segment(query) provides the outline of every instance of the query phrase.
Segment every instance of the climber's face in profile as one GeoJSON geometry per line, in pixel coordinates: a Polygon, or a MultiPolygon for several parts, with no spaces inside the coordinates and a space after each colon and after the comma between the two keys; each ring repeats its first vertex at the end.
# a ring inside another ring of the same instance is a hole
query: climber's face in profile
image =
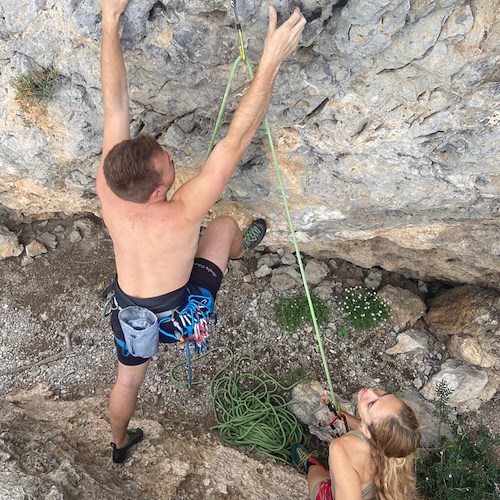
{"type": "Polygon", "coordinates": [[[382,390],[367,388],[362,388],[358,393],[358,412],[361,419],[366,425],[370,425],[373,421],[382,420],[396,414],[400,411],[403,405],[402,401],[392,394],[382,390]]]}

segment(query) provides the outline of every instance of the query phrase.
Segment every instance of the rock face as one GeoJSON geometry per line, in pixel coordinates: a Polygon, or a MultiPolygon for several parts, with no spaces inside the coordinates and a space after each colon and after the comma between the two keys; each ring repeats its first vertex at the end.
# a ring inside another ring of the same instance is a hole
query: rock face
{"type": "Polygon", "coordinates": [[[494,367],[498,362],[500,354],[500,294],[496,291],[484,289],[474,286],[463,286],[455,288],[440,295],[432,301],[430,310],[426,317],[430,330],[440,338],[450,337],[448,347],[451,355],[477,366],[489,368],[494,367]]]}
{"type": "MultiPolygon", "coordinates": [[[[270,119],[299,242],[311,255],[324,249],[366,268],[378,266],[410,276],[500,286],[499,199],[500,178],[498,168],[500,111],[494,73],[498,63],[499,24],[496,15],[496,2],[485,0],[388,1],[282,0],[276,4],[281,14],[288,14],[297,3],[309,19],[300,49],[282,67],[272,100],[270,119]]],[[[33,216],[54,212],[99,212],[94,185],[95,168],[100,156],[102,121],[99,73],[100,18],[98,2],[90,0],[60,2],[53,0],[4,0],[0,6],[0,66],[0,204],[33,216]],[[53,98],[44,109],[26,110],[17,100],[12,80],[29,69],[56,69],[58,74],[53,98]]],[[[131,0],[123,20],[123,40],[130,85],[132,132],[148,132],[174,151],[180,182],[193,174],[203,159],[231,65],[239,51],[226,0],[131,0]]],[[[280,193],[263,132],[259,133],[240,165],[218,210],[235,214],[240,221],[256,213],[267,217],[271,227],[266,244],[280,246],[289,239],[280,193]]],[[[267,1],[238,2],[250,58],[259,59],[267,27],[267,1]]],[[[249,80],[243,70],[239,71],[229,102],[231,112],[249,80]]]]}
{"type": "Polygon", "coordinates": [[[426,306],[424,302],[420,297],[408,290],[402,289],[391,285],[387,285],[380,290],[378,295],[388,303],[391,311],[391,323],[400,330],[406,326],[412,326],[422,317],[426,310],[426,306]]]}
{"type": "Polygon", "coordinates": [[[493,384],[488,385],[489,379],[487,372],[461,362],[455,359],[448,359],[441,367],[441,371],[433,376],[426,386],[421,390],[421,394],[428,400],[434,400],[438,399],[436,393],[437,384],[444,383],[451,392],[449,399],[449,405],[456,408],[460,411],[469,411],[478,409],[483,402],[489,400],[495,393],[499,382],[494,380],[493,384]]]}
{"type": "Polygon", "coordinates": [[[385,352],[391,354],[416,353],[427,349],[430,342],[430,335],[426,331],[411,329],[402,333],[397,336],[397,344],[385,352]]]}
{"type": "Polygon", "coordinates": [[[433,376],[429,382],[422,390],[422,394],[428,399],[434,399],[436,384],[444,381],[453,392],[449,400],[458,408],[465,411],[478,408],[481,403],[492,398],[498,389],[500,381],[499,371],[500,339],[500,294],[496,291],[468,285],[453,288],[439,295],[431,301],[430,309],[425,318],[431,332],[448,345],[448,350],[453,359],[447,360],[441,367],[441,371],[433,376]]]}

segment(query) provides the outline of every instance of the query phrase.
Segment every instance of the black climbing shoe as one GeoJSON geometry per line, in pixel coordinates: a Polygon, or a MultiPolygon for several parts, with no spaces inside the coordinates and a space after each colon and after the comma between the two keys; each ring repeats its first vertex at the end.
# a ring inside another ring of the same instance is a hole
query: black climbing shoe
{"type": "Polygon", "coordinates": [[[124,462],[127,457],[129,449],[142,440],[144,433],[139,427],[135,429],[128,429],[127,431],[129,439],[127,445],[122,448],[117,448],[114,442],[110,444],[113,448],[112,458],[114,463],[120,463],[124,462]]]}
{"type": "Polygon", "coordinates": [[[249,227],[243,232],[243,244],[245,252],[251,250],[257,246],[261,242],[264,237],[266,233],[267,227],[266,221],[263,219],[258,219],[253,221],[249,227]]]}

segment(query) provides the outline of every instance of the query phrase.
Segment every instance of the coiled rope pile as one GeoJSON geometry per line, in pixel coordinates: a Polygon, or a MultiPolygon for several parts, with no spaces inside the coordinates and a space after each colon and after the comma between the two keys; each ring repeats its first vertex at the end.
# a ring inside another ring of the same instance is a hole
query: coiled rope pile
{"type": "MultiPolygon", "coordinates": [[[[194,381],[193,385],[208,384],[215,422],[213,429],[219,432],[224,443],[236,446],[246,446],[250,450],[284,462],[290,462],[290,448],[292,444],[303,441],[302,425],[291,411],[286,407],[291,403],[284,397],[299,381],[287,387],[281,384],[267,372],[262,369],[255,360],[249,357],[242,357],[235,360],[233,351],[227,347],[214,347],[207,352],[193,359],[194,364],[217,352],[225,352],[228,359],[211,379],[194,381]]],[[[177,367],[186,366],[183,361],[171,366],[170,377],[179,384],[181,379],[176,376],[177,367]]]]}

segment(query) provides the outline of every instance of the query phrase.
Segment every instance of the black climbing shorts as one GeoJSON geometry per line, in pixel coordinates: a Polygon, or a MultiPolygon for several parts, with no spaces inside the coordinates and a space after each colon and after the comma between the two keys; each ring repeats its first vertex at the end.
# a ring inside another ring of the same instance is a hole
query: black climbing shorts
{"type": "MultiPolygon", "coordinates": [[[[115,299],[119,306],[123,308],[134,304],[148,309],[157,315],[166,311],[183,308],[187,305],[189,297],[193,295],[210,295],[210,301],[213,305],[218,291],[222,283],[223,273],[214,263],[202,258],[195,258],[190,278],[187,284],[179,289],[157,297],[141,299],[128,296],[120,289],[117,283],[115,283],[115,299]]],[[[149,358],[134,357],[123,347],[124,337],[118,317],[119,310],[115,309],[111,315],[111,325],[115,338],[115,344],[119,362],[128,366],[133,366],[145,363],[149,358]]],[[[176,330],[172,322],[162,321],[161,329],[173,334],[176,330]]],[[[160,343],[171,343],[177,340],[171,336],[159,334],[160,343]]]]}

